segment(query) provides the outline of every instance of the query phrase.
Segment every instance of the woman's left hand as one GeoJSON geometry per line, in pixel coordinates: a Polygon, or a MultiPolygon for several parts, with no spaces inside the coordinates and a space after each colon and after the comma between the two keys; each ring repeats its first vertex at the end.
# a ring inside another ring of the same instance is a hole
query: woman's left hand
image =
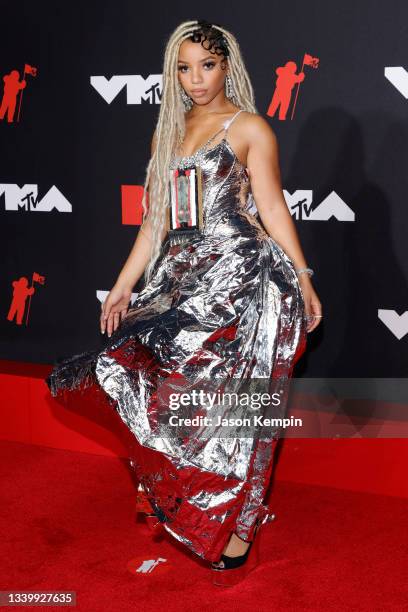
{"type": "Polygon", "coordinates": [[[308,317],[307,332],[309,333],[315,329],[320,324],[322,316],[322,305],[313,287],[310,277],[306,273],[299,275],[299,282],[304,299],[306,316],[308,317]]]}

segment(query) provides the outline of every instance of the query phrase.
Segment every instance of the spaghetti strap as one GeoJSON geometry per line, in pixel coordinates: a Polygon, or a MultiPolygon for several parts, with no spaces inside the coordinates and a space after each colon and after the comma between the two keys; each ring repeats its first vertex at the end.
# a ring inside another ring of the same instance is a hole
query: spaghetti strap
{"type": "Polygon", "coordinates": [[[230,126],[235,119],[244,109],[241,109],[235,113],[232,118],[229,119],[225,121],[223,125],[226,132],[227,132],[230,126]]]}
{"type": "Polygon", "coordinates": [[[228,119],[222,123],[223,127],[218,130],[205,144],[204,147],[208,146],[220,132],[224,131],[227,133],[230,126],[235,119],[244,109],[241,109],[235,113],[232,118],[228,119]]]}
{"type": "Polygon", "coordinates": [[[221,128],[203,144],[200,148],[196,150],[194,154],[184,157],[180,157],[181,160],[186,159],[191,160],[200,153],[206,150],[211,142],[213,141],[220,132],[225,131],[226,134],[230,126],[235,119],[244,109],[241,109],[235,113],[232,117],[223,122],[223,127],[221,128]]]}

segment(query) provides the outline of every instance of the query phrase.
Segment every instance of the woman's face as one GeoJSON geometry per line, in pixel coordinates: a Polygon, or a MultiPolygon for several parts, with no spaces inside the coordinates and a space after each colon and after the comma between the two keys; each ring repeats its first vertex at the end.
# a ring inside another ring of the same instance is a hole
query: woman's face
{"type": "Polygon", "coordinates": [[[213,53],[204,49],[200,43],[195,43],[189,40],[185,40],[180,46],[178,60],[178,75],[180,84],[197,105],[204,105],[211,101],[219,92],[223,90],[228,64],[224,56],[213,53]]]}

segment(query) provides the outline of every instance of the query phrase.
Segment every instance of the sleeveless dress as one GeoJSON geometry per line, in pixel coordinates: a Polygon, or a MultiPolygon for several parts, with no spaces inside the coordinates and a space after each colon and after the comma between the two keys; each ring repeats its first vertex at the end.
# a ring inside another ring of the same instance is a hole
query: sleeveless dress
{"type": "MultiPolygon", "coordinates": [[[[218,561],[232,531],[245,540],[251,540],[257,517],[266,522],[274,517],[264,499],[270,483],[275,443],[279,436],[279,427],[262,427],[262,434],[240,435],[240,428],[216,427],[201,423],[198,427],[171,428],[168,423],[171,410],[158,401],[158,385],[169,380],[168,389],[191,390],[212,382],[212,389],[248,389],[248,381],[289,381],[295,364],[306,349],[307,325],[303,296],[292,261],[264,229],[257,211],[246,169],[236,156],[227,139],[228,128],[240,111],[223,124],[224,138],[211,148],[207,147],[220,131],[192,156],[183,158],[172,157],[171,168],[188,168],[193,162],[201,165],[203,188],[203,232],[180,244],[165,239],[151,279],[137,295],[125,318],[103,347],[57,361],[46,381],[53,396],[68,391],[96,385],[133,434],[135,443],[128,457],[143,491],[161,524],[173,536],[202,558],[211,561],[218,561]]],[[[237,412],[237,406],[221,405],[221,413],[227,417],[237,412]]],[[[281,415],[288,397],[284,394],[280,407],[281,415]]],[[[195,413],[203,415],[203,406],[195,413]]]]}

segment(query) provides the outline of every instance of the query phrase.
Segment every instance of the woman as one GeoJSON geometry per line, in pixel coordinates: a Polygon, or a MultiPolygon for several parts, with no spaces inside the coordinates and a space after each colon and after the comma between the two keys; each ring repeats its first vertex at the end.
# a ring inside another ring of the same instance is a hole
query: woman
{"type": "MultiPolygon", "coordinates": [[[[264,500],[270,480],[273,452],[280,428],[252,428],[251,435],[242,436],[240,426],[224,429],[202,421],[195,428],[184,424],[171,428],[169,392],[202,389],[243,391],[250,384],[266,382],[270,389],[290,378],[295,364],[305,350],[307,334],[321,322],[321,305],[310,280],[313,271],[308,268],[282,192],[276,138],[268,123],[257,113],[252,87],[235,37],[227,29],[201,21],[183,22],[168,39],[164,57],[162,101],[147,169],[143,202],[144,220],[128,258],[101,309],[101,333],[107,333],[105,349],[86,352],[57,363],[47,381],[52,393],[98,384],[136,438],[132,458],[146,506],[167,531],[210,564],[215,585],[234,585],[256,564],[260,530],[272,516],[264,500]],[[144,272],[146,284],[130,307],[131,290],[144,272]]],[[[208,394],[199,406],[177,412],[200,417],[210,414],[208,394]]],[[[226,408],[218,394],[216,407],[223,418],[237,414],[237,404],[226,408]]],[[[286,405],[283,394],[280,415],[286,405]]]]}

